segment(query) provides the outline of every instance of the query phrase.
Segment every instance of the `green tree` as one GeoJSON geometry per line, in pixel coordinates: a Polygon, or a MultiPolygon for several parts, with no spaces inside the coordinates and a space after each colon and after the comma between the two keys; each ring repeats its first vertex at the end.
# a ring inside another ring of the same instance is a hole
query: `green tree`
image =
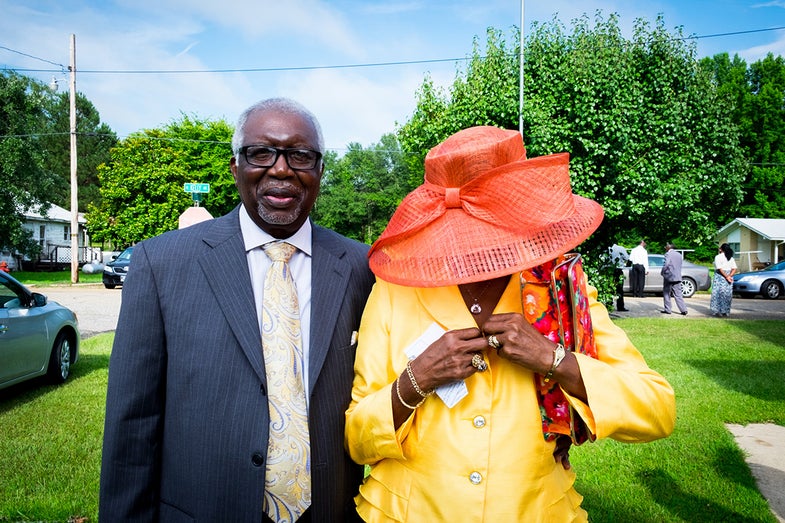
{"type": "Polygon", "coordinates": [[[349,144],[347,152],[340,158],[332,151],[325,156],[326,165],[319,196],[312,214],[317,223],[335,230],[351,238],[367,243],[374,241],[381,233],[403,197],[420,183],[409,176],[409,167],[394,134],[385,134],[379,142],[365,149],[358,143],[349,144]]]}
{"type": "MultiPolygon", "coordinates": [[[[100,184],[97,173],[98,165],[109,161],[109,151],[117,142],[116,135],[107,124],[101,122],[99,113],[90,101],[79,92],[76,97],[78,209],[85,211],[90,203],[97,204],[100,197],[100,184]]],[[[50,201],[66,209],[70,209],[70,102],[68,93],[59,93],[50,97],[47,106],[47,132],[41,139],[47,153],[44,157],[44,168],[58,175],[60,180],[55,191],[50,197],[50,201]]]]}
{"type": "Polygon", "coordinates": [[[34,208],[46,211],[49,206],[49,196],[58,187],[57,175],[43,168],[45,152],[41,138],[47,127],[46,110],[48,91],[44,85],[10,71],[0,71],[0,246],[12,247],[25,254],[34,255],[38,249],[30,234],[22,227],[25,211],[34,208]]]}
{"type": "Polygon", "coordinates": [[[203,202],[203,206],[214,215],[221,215],[232,209],[239,201],[229,167],[231,152],[230,142],[233,129],[224,121],[206,121],[182,115],[181,119],[172,122],[162,129],[151,129],[129,136],[112,149],[110,162],[98,168],[102,199],[99,205],[91,205],[87,217],[89,230],[94,240],[109,243],[118,248],[129,245],[178,227],[178,218],[185,209],[193,204],[191,196],[183,191],[184,182],[210,183],[210,190],[203,202]]]}
{"type": "MultiPolygon", "coordinates": [[[[587,15],[573,21],[570,34],[559,20],[533,25],[525,43],[524,140],[530,157],[566,151],[570,153],[573,188],[579,194],[597,200],[605,208],[606,218],[599,230],[582,247],[590,266],[587,272],[597,274],[608,246],[614,242],[629,243],[633,238],[644,237],[660,242],[679,237],[693,245],[711,241],[718,224],[735,213],[740,201],[744,164],[736,127],[728,114],[726,100],[710,76],[698,66],[694,45],[684,41],[680,30],[668,33],[660,16],[654,25],[637,19],[631,39],[623,37],[615,14],[605,19],[599,11],[592,22],[587,15]]],[[[476,41],[466,71],[459,71],[449,93],[437,93],[427,81],[423,84],[414,117],[398,130],[403,149],[420,154],[459,129],[473,125],[495,125],[516,130],[518,97],[518,48],[509,53],[499,30],[489,29],[484,57],[476,41]]],[[[614,285],[596,279],[606,302],[614,285]]]]}
{"type": "Polygon", "coordinates": [[[702,66],[712,74],[720,91],[728,94],[730,112],[738,123],[741,131],[741,143],[749,163],[744,184],[744,195],[739,214],[743,216],[773,218],[785,217],[785,142],[785,60],[781,57],[775,57],[771,54],[747,67],[744,61],[737,56],[731,61],[726,53],[701,61],[702,66]]]}

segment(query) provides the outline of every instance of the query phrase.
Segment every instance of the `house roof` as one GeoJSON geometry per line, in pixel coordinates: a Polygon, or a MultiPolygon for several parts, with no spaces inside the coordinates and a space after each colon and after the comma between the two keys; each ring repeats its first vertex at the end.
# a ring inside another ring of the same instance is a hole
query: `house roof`
{"type": "MultiPolygon", "coordinates": [[[[30,220],[64,222],[71,223],[71,211],[58,206],[52,203],[46,214],[42,214],[40,207],[28,209],[24,213],[25,217],[30,220]]],[[[83,213],[78,213],[78,223],[82,224],[87,223],[83,213]]]]}
{"type": "Polygon", "coordinates": [[[721,234],[735,224],[737,224],[751,230],[767,240],[785,241],[785,219],[742,218],[737,218],[720,229],[717,234],[721,234]]]}

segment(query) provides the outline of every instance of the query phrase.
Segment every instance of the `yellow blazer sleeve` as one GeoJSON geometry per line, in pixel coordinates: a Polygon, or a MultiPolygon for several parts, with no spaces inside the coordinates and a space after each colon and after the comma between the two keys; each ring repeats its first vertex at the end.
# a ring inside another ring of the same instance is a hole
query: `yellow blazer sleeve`
{"type": "Polygon", "coordinates": [[[403,452],[400,442],[407,436],[414,414],[395,432],[393,419],[391,397],[393,383],[405,363],[405,355],[401,354],[395,361],[390,346],[390,315],[391,305],[388,285],[378,279],[369,297],[360,326],[355,364],[355,374],[352,393],[352,400],[346,414],[345,446],[353,460],[361,464],[372,464],[384,458],[403,459],[403,452]]]}
{"type": "Polygon", "coordinates": [[[612,322],[606,308],[598,302],[596,289],[589,286],[590,311],[598,355],[597,359],[575,353],[587,393],[588,405],[573,397],[567,396],[574,409],[588,425],[591,432],[598,438],[608,437],[625,442],[644,442],[666,437],[672,432],[675,424],[675,398],[673,389],[663,376],[649,368],[640,352],[635,348],[624,331],[612,322]]]}

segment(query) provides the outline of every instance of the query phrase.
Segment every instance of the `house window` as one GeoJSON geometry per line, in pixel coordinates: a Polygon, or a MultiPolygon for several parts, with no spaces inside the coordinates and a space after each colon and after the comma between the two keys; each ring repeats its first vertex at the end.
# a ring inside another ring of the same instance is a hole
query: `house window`
{"type": "Polygon", "coordinates": [[[69,238],[69,228],[71,228],[67,225],[64,225],[63,228],[63,238],[64,240],[68,240],[69,238]]]}
{"type": "Polygon", "coordinates": [[[730,242],[728,243],[730,247],[734,252],[734,258],[739,259],[740,257],[739,250],[740,252],[740,243],[738,242],[730,242]]]}

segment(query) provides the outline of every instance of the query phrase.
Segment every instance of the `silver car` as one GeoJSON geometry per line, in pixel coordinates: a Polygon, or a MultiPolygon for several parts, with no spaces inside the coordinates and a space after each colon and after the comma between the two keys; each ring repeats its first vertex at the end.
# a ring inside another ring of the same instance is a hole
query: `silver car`
{"type": "MultiPolygon", "coordinates": [[[[709,269],[704,266],[694,264],[684,259],[682,266],[682,293],[685,298],[692,297],[699,290],[709,290],[711,282],[709,275],[709,269]]],[[[663,278],[660,272],[664,264],[664,255],[658,254],[648,254],[648,273],[645,280],[644,292],[651,293],[662,293],[663,287],[663,278]]],[[[629,277],[631,267],[624,267],[624,291],[631,293],[631,289],[629,277]]]]}
{"type": "Polygon", "coordinates": [[[749,298],[759,294],[768,299],[777,299],[785,294],[785,260],[765,268],[759,271],[735,274],[733,277],[733,291],[742,297],[749,298]]]}
{"type": "Polygon", "coordinates": [[[73,312],[55,302],[49,302],[43,294],[33,292],[8,274],[0,272],[0,389],[40,376],[46,375],[51,382],[58,383],[64,382],[70,374],[71,366],[78,360],[80,336],[77,319],[73,312]]]}

